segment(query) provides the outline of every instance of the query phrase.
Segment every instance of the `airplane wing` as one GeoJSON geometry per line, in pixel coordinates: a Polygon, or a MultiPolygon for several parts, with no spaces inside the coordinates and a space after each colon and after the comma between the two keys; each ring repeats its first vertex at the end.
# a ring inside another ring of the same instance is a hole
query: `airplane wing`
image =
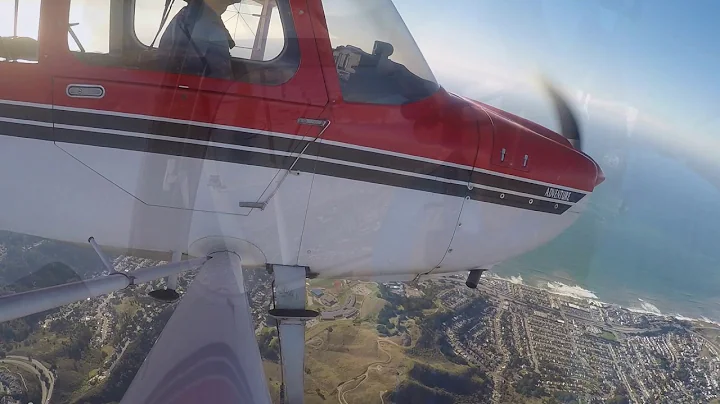
{"type": "Polygon", "coordinates": [[[123,398],[122,403],[135,404],[170,404],[199,403],[212,396],[214,403],[271,403],[254,331],[239,258],[233,254],[224,254],[211,259],[198,274],[159,337],[123,398]]]}

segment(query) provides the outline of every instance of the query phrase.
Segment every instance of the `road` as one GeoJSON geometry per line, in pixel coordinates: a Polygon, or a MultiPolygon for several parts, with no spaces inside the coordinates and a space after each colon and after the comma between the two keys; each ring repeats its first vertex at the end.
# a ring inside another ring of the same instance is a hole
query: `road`
{"type": "Polygon", "coordinates": [[[26,370],[37,375],[39,381],[41,386],[42,394],[41,404],[48,404],[52,396],[55,381],[54,376],[47,367],[40,362],[34,359],[31,362],[26,356],[7,355],[5,359],[0,359],[0,363],[6,363],[21,367],[26,370]],[[48,384],[44,383],[40,378],[40,374],[45,374],[46,379],[49,381],[48,384]]]}
{"type": "MultiPolygon", "coordinates": [[[[349,404],[344,395],[355,390],[368,378],[370,370],[374,368],[377,370],[381,370],[381,365],[390,363],[392,359],[392,355],[381,346],[381,342],[389,343],[400,346],[399,345],[390,340],[382,339],[377,339],[378,349],[388,356],[387,360],[373,362],[368,365],[363,373],[348,380],[340,384],[337,388],[337,394],[340,404],[349,404]],[[343,389],[348,385],[355,382],[359,382],[353,388],[346,390],[343,389]]],[[[381,395],[381,400],[383,400],[381,395]]]]}
{"type": "Polygon", "coordinates": [[[700,333],[694,331],[690,331],[695,335],[700,338],[707,343],[711,352],[717,356],[720,352],[720,348],[716,343],[712,341],[704,335],[700,333]]]}
{"type": "Polygon", "coordinates": [[[635,396],[633,390],[630,386],[626,376],[623,371],[614,349],[612,345],[609,345],[608,348],[617,374],[618,374],[626,389],[626,390],[630,396],[631,402],[635,403],[639,402],[635,396]]]}
{"type": "Polygon", "coordinates": [[[491,374],[494,385],[491,402],[495,403],[499,402],[502,396],[501,392],[502,390],[502,386],[505,381],[503,373],[510,360],[510,354],[506,347],[505,348],[504,339],[502,333],[501,318],[506,309],[506,305],[504,301],[502,301],[493,319],[493,332],[495,335],[495,339],[498,343],[497,344],[502,354],[502,362],[491,374]]]}
{"type": "Polygon", "coordinates": [[[121,351],[111,365],[106,373],[108,375],[110,375],[114,369],[114,368],[122,357],[130,343],[129,339],[124,345],[121,351]]]}
{"type": "MultiPolygon", "coordinates": [[[[610,324],[600,321],[580,316],[561,310],[562,314],[567,321],[574,319],[580,320],[585,323],[594,325],[601,329],[628,335],[645,333],[659,330],[659,328],[640,328],[615,324],[610,324]]],[[[511,302],[513,305],[529,307],[534,306],[524,301],[515,298],[511,296],[500,293],[492,287],[486,284],[478,284],[478,290],[484,291],[490,295],[495,297],[499,300],[505,300],[511,302]]],[[[718,327],[708,327],[706,328],[716,328],[718,327]]],[[[455,281],[461,282],[459,279],[455,281]]]]}

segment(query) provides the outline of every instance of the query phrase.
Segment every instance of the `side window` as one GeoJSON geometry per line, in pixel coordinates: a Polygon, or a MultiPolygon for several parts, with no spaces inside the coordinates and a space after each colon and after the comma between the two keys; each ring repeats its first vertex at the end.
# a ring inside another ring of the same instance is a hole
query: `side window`
{"type": "Polygon", "coordinates": [[[0,0],[0,62],[38,63],[38,38],[40,19],[40,12],[41,0],[0,0]]]}
{"type": "Polygon", "coordinates": [[[72,0],[70,9],[68,33],[68,45],[71,51],[75,52],[93,54],[110,54],[110,20],[111,0],[72,0]]]}
{"type": "Polygon", "coordinates": [[[293,76],[299,65],[300,56],[288,0],[244,0],[231,4],[220,16],[201,0],[172,0],[164,23],[163,18],[165,1],[153,0],[71,0],[70,21],[68,32],[68,48],[78,57],[87,63],[150,70],[159,70],[177,73],[198,75],[270,85],[282,84],[293,76]]]}
{"type": "MultiPolygon", "coordinates": [[[[220,17],[224,26],[235,45],[230,51],[231,57],[259,61],[271,61],[279,56],[285,45],[285,34],[278,6],[274,0],[265,1],[259,0],[245,0],[230,5],[220,17]]],[[[136,37],[143,45],[150,46],[158,31],[159,22],[161,21],[164,5],[162,1],[152,0],[135,0],[134,30],[136,37]]],[[[184,1],[176,0],[171,7],[168,18],[161,30],[153,46],[158,47],[159,40],[165,32],[172,19],[188,4],[184,1]]]]}

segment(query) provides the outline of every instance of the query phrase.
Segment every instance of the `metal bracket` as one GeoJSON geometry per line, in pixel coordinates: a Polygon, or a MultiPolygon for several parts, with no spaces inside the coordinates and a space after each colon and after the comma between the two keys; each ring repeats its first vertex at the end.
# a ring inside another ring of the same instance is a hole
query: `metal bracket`
{"type": "Polygon", "coordinates": [[[239,207],[244,208],[257,209],[264,210],[267,204],[267,202],[239,202],[238,205],[239,207]]]}
{"type": "Polygon", "coordinates": [[[313,141],[309,141],[295,158],[293,162],[288,169],[284,172],[271,193],[264,201],[258,202],[239,202],[238,206],[242,208],[258,209],[263,210],[266,208],[269,202],[277,192],[284,181],[308,148],[313,143],[318,139],[320,139],[331,123],[331,121],[327,120],[303,118],[298,118],[297,122],[301,125],[306,125],[322,127],[322,129],[313,141]]]}
{"type": "Polygon", "coordinates": [[[123,276],[127,278],[129,282],[127,288],[135,286],[135,277],[126,273],[122,272],[116,271],[114,267],[107,256],[104,254],[95,240],[94,237],[89,237],[88,241],[94,250],[100,258],[104,265],[109,271],[111,275],[118,274],[123,276]]]}
{"type": "MultiPolygon", "coordinates": [[[[305,277],[308,279],[314,279],[318,277],[318,273],[314,272],[312,272],[309,266],[299,266],[296,268],[304,268],[305,272],[305,277]]],[[[267,263],[266,266],[266,270],[268,274],[273,274],[274,272],[274,266],[278,264],[273,264],[267,263]]]]}

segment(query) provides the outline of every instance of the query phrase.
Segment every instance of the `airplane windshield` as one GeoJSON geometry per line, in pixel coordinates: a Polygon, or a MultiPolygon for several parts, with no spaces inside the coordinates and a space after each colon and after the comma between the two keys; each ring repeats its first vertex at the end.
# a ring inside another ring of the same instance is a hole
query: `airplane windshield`
{"type": "Polygon", "coordinates": [[[424,98],[435,92],[439,87],[430,68],[391,0],[324,0],[323,4],[329,35],[338,72],[344,100],[348,102],[356,102],[382,104],[403,104],[424,98]]]}

